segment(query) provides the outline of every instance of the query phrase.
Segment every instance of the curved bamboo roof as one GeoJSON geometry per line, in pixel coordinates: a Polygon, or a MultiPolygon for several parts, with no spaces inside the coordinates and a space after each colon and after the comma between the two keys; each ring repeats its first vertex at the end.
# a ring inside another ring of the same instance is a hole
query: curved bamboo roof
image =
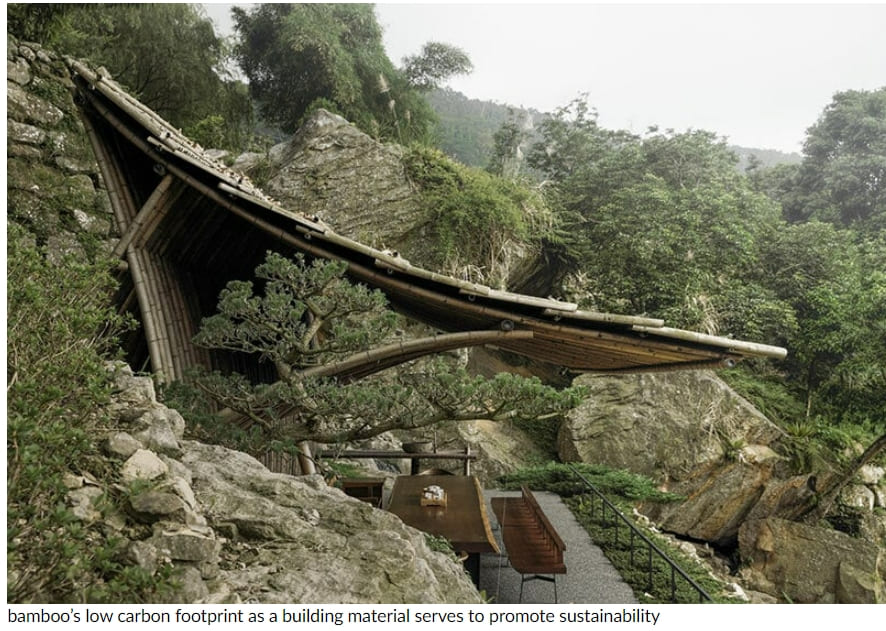
{"type": "Polygon", "coordinates": [[[344,374],[361,376],[422,354],[460,345],[485,344],[577,372],[632,372],[724,366],[748,357],[785,358],[784,348],[666,327],[663,320],[579,310],[576,304],[496,290],[413,266],[405,260],[344,237],[319,220],[280,206],[243,176],[207,156],[202,149],[100,72],[68,59],[77,94],[108,189],[122,237],[116,253],[127,258],[142,315],[153,370],[177,378],[188,365],[212,363],[211,353],[194,348],[190,341],[201,318],[212,313],[218,289],[238,274],[250,274],[268,248],[347,262],[350,277],[384,292],[394,309],[445,332],[521,332],[517,335],[442,337],[439,348],[432,345],[391,352],[383,362],[370,356],[362,363],[356,359],[344,374]]]}

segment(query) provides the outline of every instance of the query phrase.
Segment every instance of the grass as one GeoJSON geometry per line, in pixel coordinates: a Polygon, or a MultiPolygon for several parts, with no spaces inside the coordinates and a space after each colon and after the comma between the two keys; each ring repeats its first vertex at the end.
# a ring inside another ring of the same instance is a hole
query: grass
{"type": "Polygon", "coordinates": [[[116,349],[116,334],[128,325],[118,316],[111,300],[115,287],[112,262],[90,264],[68,258],[58,264],[52,263],[34,236],[15,223],[8,224],[8,240],[7,413],[7,602],[152,602],[162,599],[171,590],[171,569],[165,566],[153,574],[124,560],[126,541],[101,521],[81,520],[68,508],[66,478],[88,472],[105,488],[105,496],[93,506],[105,516],[126,512],[126,496],[116,490],[117,466],[103,455],[98,443],[103,429],[113,421],[101,412],[110,395],[105,361],[116,349]]]}

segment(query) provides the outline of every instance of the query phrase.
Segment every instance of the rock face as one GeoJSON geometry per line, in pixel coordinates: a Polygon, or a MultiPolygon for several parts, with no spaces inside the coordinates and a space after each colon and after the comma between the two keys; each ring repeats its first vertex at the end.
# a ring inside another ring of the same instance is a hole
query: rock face
{"type": "MultiPolygon", "coordinates": [[[[125,363],[108,366],[116,392],[108,408],[118,427],[105,440],[107,454],[120,463],[120,483],[129,488],[129,522],[118,515],[104,524],[128,539],[127,559],[152,573],[167,562],[174,567],[181,589],[168,597],[171,602],[241,602],[284,603],[334,602],[403,603],[478,603],[482,600],[461,565],[452,557],[430,550],[422,533],[406,526],[392,514],[373,508],[330,487],[318,476],[294,477],[270,472],[251,456],[224,448],[181,439],[184,426],[178,413],[157,402],[150,378],[135,376],[125,363]]],[[[74,515],[90,523],[103,518],[96,505],[103,490],[80,479],[72,479],[68,496],[74,515]]]]}
{"type": "MultiPolygon", "coordinates": [[[[786,598],[798,602],[886,602],[883,584],[886,567],[886,527],[874,512],[860,522],[861,539],[827,528],[810,526],[795,522],[817,489],[815,477],[790,475],[784,461],[773,449],[782,432],[709,371],[612,377],[583,377],[577,380],[589,389],[589,396],[561,427],[559,442],[560,457],[639,471],[662,483],[662,487],[687,499],[677,503],[643,505],[640,510],[663,530],[685,538],[738,549],[746,586],[780,600],[786,598]]],[[[858,483],[843,492],[842,505],[868,511],[875,502],[884,476],[877,467],[869,467],[859,474],[858,483]]]]}
{"type": "Polygon", "coordinates": [[[795,603],[886,603],[886,552],[874,544],[833,530],[815,527],[776,518],[749,521],[742,527],[739,539],[741,555],[745,565],[741,575],[755,589],[769,593],[783,594],[795,603]]]}
{"type": "Polygon", "coordinates": [[[272,150],[267,167],[272,175],[263,186],[263,190],[276,199],[285,207],[296,209],[307,215],[317,215],[338,233],[376,248],[395,250],[417,265],[427,260],[428,248],[432,246],[429,235],[428,216],[421,209],[416,191],[408,179],[401,160],[402,147],[377,142],[340,116],[318,109],[288,142],[272,150]]]}
{"type": "Polygon", "coordinates": [[[781,431],[709,371],[688,372],[600,377],[585,376],[575,380],[589,389],[589,395],[579,408],[570,413],[560,430],[559,447],[561,459],[598,463],[642,473],[661,483],[669,491],[687,496],[685,503],[644,506],[645,512],[669,532],[720,545],[733,544],[740,525],[762,496],[781,460],[767,445],[780,436],[781,431]]]}
{"type": "Polygon", "coordinates": [[[205,506],[209,523],[227,534],[231,542],[222,552],[222,565],[215,582],[247,602],[479,602],[478,594],[460,566],[442,554],[429,551],[422,534],[403,525],[398,518],[327,487],[322,477],[297,478],[271,473],[248,455],[213,446],[186,442],[183,462],[193,474],[193,488],[199,504],[205,506]],[[247,567],[237,562],[248,558],[247,567]]]}
{"type": "MultiPolygon", "coordinates": [[[[262,190],[285,206],[320,219],[339,234],[381,250],[395,252],[413,264],[503,289],[512,284],[523,289],[532,288],[544,295],[550,291],[550,282],[529,282],[540,273],[539,244],[506,238],[486,260],[443,261],[434,211],[422,197],[421,188],[411,180],[404,165],[405,150],[400,146],[378,142],[338,115],[319,109],[309,117],[290,140],[271,149],[267,156],[252,153],[239,156],[232,165],[261,183],[262,190]]],[[[525,204],[523,211],[529,216],[540,210],[525,204]]]]}
{"type": "Polygon", "coordinates": [[[780,437],[780,430],[710,371],[684,371],[680,372],[615,376],[581,376],[574,382],[587,388],[589,394],[581,405],[570,413],[561,428],[558,440],[560,459],[600,463],[644,474],[669,485],[687,479],[703,467],[722,461],[724,456],[737,457],[739,449],[752,445],[766,445],[780,437]]]}
{"type": "Polygon", "coordinates": [[[84,257],[96,245],[109,252],[113,247],[111,237],[112,219],[110,207],[88,139],[69,91],[71,84],[62,60],[34,44],[25,44],[9,38],[7,48],[7,169],[8,219],[25,226],[37,239],[40,245],[47,245],[51,260],[60,260],[65,253],[84,257]]]}

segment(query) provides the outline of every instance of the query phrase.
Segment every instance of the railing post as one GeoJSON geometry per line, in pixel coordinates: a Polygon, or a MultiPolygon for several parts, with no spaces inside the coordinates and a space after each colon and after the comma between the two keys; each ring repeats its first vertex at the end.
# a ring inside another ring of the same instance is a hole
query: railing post
{"type": "Polygon", "coordinates": [[[648,575],[649,579],[648,584],[647,591],[651,592],[653,588],[653,574],[654,570],[653,563],[653,549],[651,543],[648,546],[648,575]]]}
{"type": "Polygon", "coordinates": [[[634,565],[634,538],[635,534],[633,529],[629,529],[630,535],[630,550],[629,554],[630,560],[630,566],[633,567],[634,565]]]}
{"type": "Polygon", "coordinates": [[[676,573],[675,568],[672,564],[671,569],[671,603],[675,602],[676,592],[676,573]]]}

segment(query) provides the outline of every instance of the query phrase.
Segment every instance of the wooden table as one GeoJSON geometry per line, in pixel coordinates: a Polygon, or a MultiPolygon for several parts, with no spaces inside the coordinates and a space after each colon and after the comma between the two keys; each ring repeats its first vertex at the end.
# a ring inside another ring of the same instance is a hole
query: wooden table
{"type": "Polygon", "coordinates": [[[407,524],[425,532],[446,538],[457,552],[468,553],[468,559],[465,564],[475,583],[479,583],[479,554],[484,553],[499,553],[499,548],[491,531],[483,495],[477,478],[470,476],[419,475],[415,476],[401,476],[395,479],[388,507],[389,511],[397,515],[407,524]],[[436,485],[446,490],[447,506],[422,506],[420,500],[424,487],[436,485]]]}

